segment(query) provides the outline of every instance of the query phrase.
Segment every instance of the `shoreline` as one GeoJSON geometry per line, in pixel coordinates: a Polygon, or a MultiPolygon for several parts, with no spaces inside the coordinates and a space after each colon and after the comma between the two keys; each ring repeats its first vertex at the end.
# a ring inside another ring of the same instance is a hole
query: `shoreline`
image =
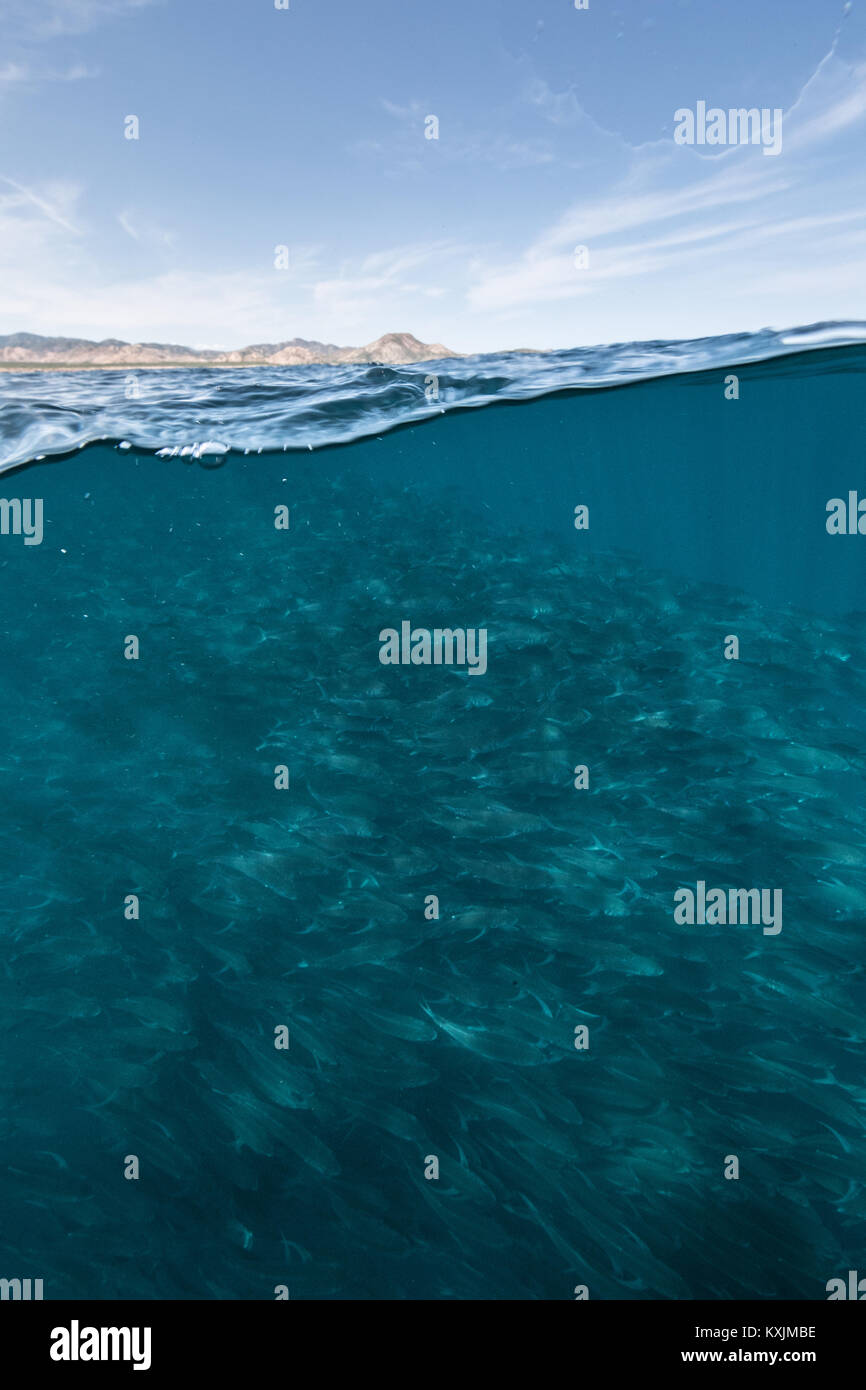
{"type": "Polygon", "coordinates": [[[456,355],[445,358],[415,359],[403,362],[360,361],[351,363],[322,361],[303,363],[273,363],[264,359],[240,363],[230,363],[201,360],[152,363],[120,363],[116,364],[94,363],[32,363],[0,362],[0,370],[5,371],[136,371],[165,369],[169,370],[211,368],[226,370],[240,370],[263,367],[280,368],[286,370],[316,366],[402,367],[411,365],[420,366],[435,362],[463,360],[461,356],[456,355]]]}

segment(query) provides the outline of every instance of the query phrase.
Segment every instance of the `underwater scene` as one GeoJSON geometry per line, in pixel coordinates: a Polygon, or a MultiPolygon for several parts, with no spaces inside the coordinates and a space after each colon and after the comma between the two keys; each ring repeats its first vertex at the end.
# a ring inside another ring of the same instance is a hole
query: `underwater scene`
{"type": "Polygon", "coordinates": [[[864,325],[816,325],[798,332],[383,366],[0,374],[2,657],[0,1267],[43,1279],[46,1299],[292,1300],[825,1299],[827,1281],[863,1266],[866,991],[866,433],[864,325]]]}

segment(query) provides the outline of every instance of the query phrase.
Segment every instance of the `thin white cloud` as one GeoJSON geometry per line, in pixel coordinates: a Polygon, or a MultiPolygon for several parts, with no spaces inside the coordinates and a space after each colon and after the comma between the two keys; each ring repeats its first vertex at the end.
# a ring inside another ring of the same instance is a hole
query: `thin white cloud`
{"type": "Polygon", "coordinates": [[[863,121],[866,116],[866,64],[850,66],[833,57],[828,57],[806,87],[788,116],[788,122],[795,111],[802,111],[805,118],[800,124],[794,123],[792,134],[787,137],[787,149],[801,149],[828,139],[863,121]]]}
{"type": "Polygon", "coordinates": [[[3,0],[2,19],[4,30],[13,37],[34,40],[47,40],[65,35],[82,34],[109,20],[131,16],[144,8],[162,0],[3,0]]]}
{"type": "Polygon", "coordinates": [[[124,213],[119,213],[117,219],[119,224],[122,228],[133,240],[138,241],[141,239],[141,235],[137,228],[132,223],[131,219],[124,213]]]}
{"type": "Polygon", "coordinates": [[[21,83],[29,80],[29,68],[23,64],[9,61],[0,70],[0,83],[21,83]]]}
{"type": "Polygon", "coordinates": [[[76,64],[65,70],[58,70],[47,68],[35,68],[29,63],[9,61],[0,70],[0,84],[23,86],[43,82],[72,82],[92,78],[98,76],[98,70],[89,68],[83,64],[76,64]]]}
{"type": "Polygon", "coordinates": [[[323,312],[330,325],[354,325],[368,319],[377,312],[404,317],[401,308],[414,297],[438,297],[439,286],[433,278],[447,273],[450,261],[465,254],[465,250],[454,243],[442,241],[388,249],[363,257],[356,269],[349,268],[338,276],[316,281],[312,287],[313,301],[318,311],[323,312]]]}
{"type": "Polygon", "coordinates": [[[369,138],[355,141],[351,147],[360,156],[375,156],[379,161],[384,155],[389,161],[385,175],[423,173],[428,164],[422,156],[434,152],[437,160],[446,163],[474,163],[491,165],[503,172],[555,163],[557,157],[548,140],[541,135],[517,139],[505,134],[494,119],[489,129],[469,133],[456,117],[448,116],[446,129],[435,142],[425,139],[425,120],[428,115],[437,115],[436,107],[414,100],[403,105],[381,98],[380,107],[400,123],[393,144],[369,138]]]}
{"type": "Polygon", "coordinates": [[[23,185],[14,180],[0,175],[0,182],[5,183],[17,193],[18,198],[38,209],[51,222],[76,236],[80,235],[80,228],[69,220],[69,215],[77,203],[81,192],[80,186],[72,184],[53,183],[37,189],[23,185]]]}
{"type": "Polygon", "coordinates": [[[176,237],[172,231],[153,221],[150,217],[125,208],[117,216],[117,221],[125,233],[134,241],[170,249],[175,243],[176,237]]]}
{"type": "Polygon", "coordinates": [[[390,115],[396,119],[405,122],[415,123],[423,119],[428,112],[422,103],[416,100],[404,105],[382,98],[380,102],[381,107],[390,115]]]}

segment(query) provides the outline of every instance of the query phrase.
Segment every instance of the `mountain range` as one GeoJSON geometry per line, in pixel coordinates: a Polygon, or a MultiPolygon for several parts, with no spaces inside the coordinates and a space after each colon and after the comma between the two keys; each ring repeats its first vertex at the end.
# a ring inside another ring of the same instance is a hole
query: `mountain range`
{"type": "Polygon", "coordinates": [[[298,338],[276,343],[257,344],[233,350],[196,349],[174,344],[154,343],[130,343],[117,339],[91,340],[16,333],[0,337],[0,367],[117,367],[290,365],[368,363],[394,365],[461,356],[440,344],[425,344],[409,333],[388,333],[363,347],[344,347],[298,338]]]}

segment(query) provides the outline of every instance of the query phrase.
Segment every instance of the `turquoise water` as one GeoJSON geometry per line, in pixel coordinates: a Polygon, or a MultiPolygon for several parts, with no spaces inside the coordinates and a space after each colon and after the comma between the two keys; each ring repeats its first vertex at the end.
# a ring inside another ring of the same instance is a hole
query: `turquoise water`
{"type": "Polygon", "coordinates": [[[144,448],[129,416],[113,440],[70,451],[70,418],[105,420],[91,374],[2,382],[8,461],[34,436],[47,453],[51,389],[58,392],[55,458],[7,474],[4,496],[44,498],[44,543],[0,535],[4,727],[0,1007],[0,1277],[43,1277],[46,1297],[270,1299],[282,1284],[294,1299],[572,1299],[579,1283],[595,1298],[824,1298],[826,1281],[863,1262],[864,802],[864,537],[826,534],[826,501],[864,486],[863,346],[832,346],[749,363],[710,343],[699,368],[601,389],[561,390],[574,361],[532,363],[540,393],[463,377],[444,413],[413,423],[404,372],[363,377],[373,413],[363,429],[344,378],[282,453],[262,425],[274,380],[194,372],[163,378],[160,435],[144,448]],[[379,631],[412,625],[487,629],[488,671],[380,664],[379,631]],[[783,929],[675,923],[674,892],[697,884],[783,890],[783,929]],[[264,452],[172,457],[171,398],[215,391],[201,438],[240,442],[264,452]],[[457,410],[459,392],[492,399],[485,409],[457,410]],[[725,400],[724,377],[739,375],[739,400],[725,400]],[[740,637],[739,661],[723,659],[728,635],[740,637]],[[140,919],[124,918],[126,895],[140,897],[140,919]],[[576,505],[589,506],[589,530],[574,529],[576,505]],[[279,504],[291,508],[290,530],[274,529],[279,504]],[[140,638],[139,660],[123,659],[128,635],[140,638]],[[574,789],[576,765],[589,767],[589,789],[574,789]],[[289,1050],[274,1049],[276,1026],[289,1028],[289,1050]],[[289,789],[274,788],[275,767],[290,768],[289,789]],[[140,1161],[138,1181],[123,1178],[128,1154],[140,1161]],[[739,1156],[740,1178],[724,1179],[727,1156],[739,1156]]]}

